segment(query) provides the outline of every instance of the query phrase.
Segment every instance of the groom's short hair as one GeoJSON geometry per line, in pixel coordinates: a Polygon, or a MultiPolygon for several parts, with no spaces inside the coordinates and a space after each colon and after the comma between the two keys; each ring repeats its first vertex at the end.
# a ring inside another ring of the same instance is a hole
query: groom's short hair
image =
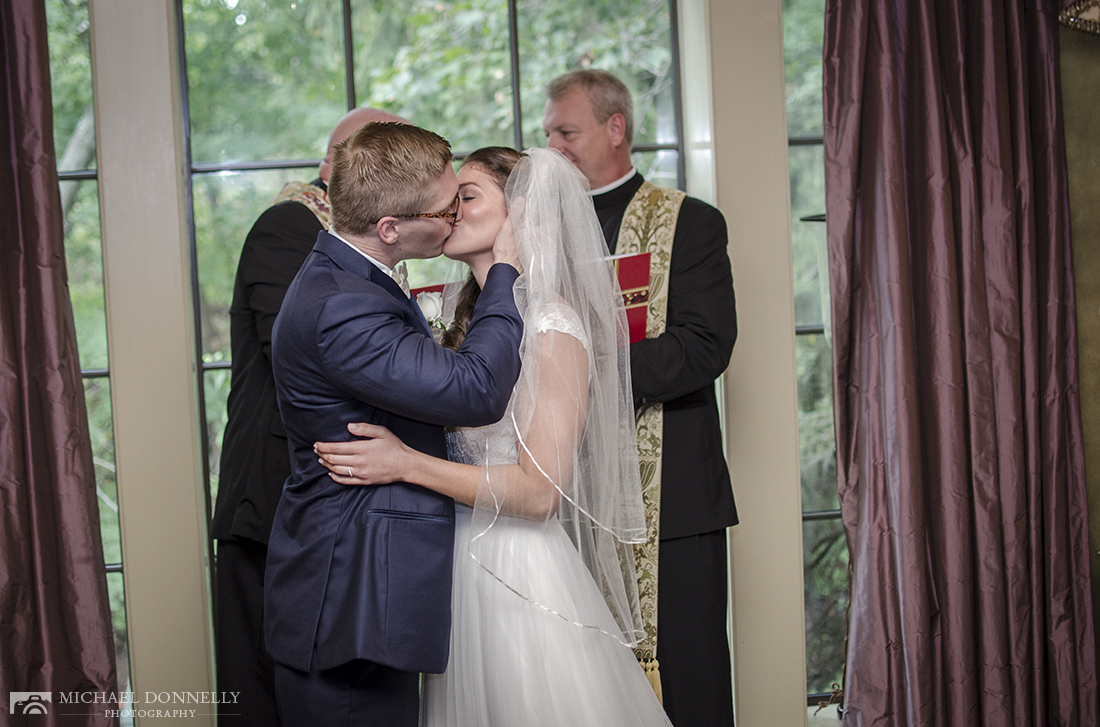
{"type": "Polygon", "coordinates": [[[361,127],[347,139],[335,147],[328,190],[333,230],[358,235],[366,234],[374,223],[384,216],[414,215],[428,211],[427,207],[434,202],[432,184],[444,171],[453,158],[449,142],[433,132],[411,125],[392,122],[371,122],[361,127]]]}

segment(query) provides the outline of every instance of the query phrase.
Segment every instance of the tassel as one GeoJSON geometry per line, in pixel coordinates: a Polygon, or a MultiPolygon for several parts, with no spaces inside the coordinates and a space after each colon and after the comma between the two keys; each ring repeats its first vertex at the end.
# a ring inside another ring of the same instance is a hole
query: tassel
{"type": "Polygon", "coordinates": [[[641,664],[646,677],[654,691],[659,701],[663,704],[663,695],[660,677],[658,661],[654,658],[650,659],[645,659],[641,664]]]}

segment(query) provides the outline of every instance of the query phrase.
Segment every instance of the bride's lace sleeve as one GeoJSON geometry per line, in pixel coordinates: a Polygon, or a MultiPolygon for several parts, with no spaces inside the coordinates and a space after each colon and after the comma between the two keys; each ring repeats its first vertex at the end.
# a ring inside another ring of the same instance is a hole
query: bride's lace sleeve
{"type": "Polygon", "coordinates": [[[585,345],[587,341],[580,319],[570,307],[559,304],[545,305],[534,321],[534,335],[529,340],[533,355],[525,357],[525,371],[515,391],[512,434],[515,438],[519,465],[532,479],[533,487],[520,487],[508,482],[504,488],[498,479],[495,489],[498,497],[505,492],[505,510],[523,512],[533,519],[546,519],[554,516],[561,496],[569,494],[576,471],[580,438],[585,426],[589,384],[589,358],[585,345]]]}
{"type": "Polygon", "coordinates": [[[577,339],[586,350],[590,349],[588,340],[585,334],[583,325],[577,313],[569,306],[559,303],[550,303],[543,307],[536,321],[536,331],[541,334],[551,331],[557,331],[571,336],[577,339]]]}

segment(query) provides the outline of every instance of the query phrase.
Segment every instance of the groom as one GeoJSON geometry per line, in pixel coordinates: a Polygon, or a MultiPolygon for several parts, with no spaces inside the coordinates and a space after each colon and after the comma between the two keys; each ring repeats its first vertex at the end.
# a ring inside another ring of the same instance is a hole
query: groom
{"type": "Polygon", "coordinates": [[[278,703],[284,727],[359,724],[416,727],[418,720],[418,672],[443,672],[448,660],[454,513],[452,500],[407,483],[352,489],[333,483],[313,452],[313,442],[349,440],[346,421],[363,421],[384,425],[417,450],[446,458],[443,426],[482,426],[502,417],[519,371],[518,345],[523,327],[511,293],[517,275],[514,242],[503,234],[463,345],[457,352],[436,345],[397,265],[404,259],[437,257],[452,228],[459,191],[447,140],[410,124],[373,123],[363,126],[335,150],[329,190],[333,229],[318,233],[317,242],[288,291],[273,331],[272,359],[278,401],[291,453],[292,472],[283,488],[270,539],[265,582],[265,637],[274,665],[278,703]]]}

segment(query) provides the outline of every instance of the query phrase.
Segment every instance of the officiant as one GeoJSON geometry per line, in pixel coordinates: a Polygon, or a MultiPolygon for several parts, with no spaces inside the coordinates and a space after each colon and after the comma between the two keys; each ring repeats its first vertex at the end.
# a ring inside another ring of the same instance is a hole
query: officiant
{"type": "Polygon", "coordinates": [[[647,638],[635,652],[659,687],[666,712],[677,727],[725,727],[733,724],[732,691],[727,630],[727,529],[738,521],[724,453],[714,383],[729,365],[737,333],[735,301],[725,219],[717,209],[684,193],[651,185],[632,165],[633,105],[629,90],[617,77],[604,71],[584,69],[561,75],[549,84],[543,123],[549,146],[560,150],[589,179],[594,205],[611,253],[650,252],[651,265],[646,338],[631,345],[631,364],[649,542],[636,551],[647,638]]]}

